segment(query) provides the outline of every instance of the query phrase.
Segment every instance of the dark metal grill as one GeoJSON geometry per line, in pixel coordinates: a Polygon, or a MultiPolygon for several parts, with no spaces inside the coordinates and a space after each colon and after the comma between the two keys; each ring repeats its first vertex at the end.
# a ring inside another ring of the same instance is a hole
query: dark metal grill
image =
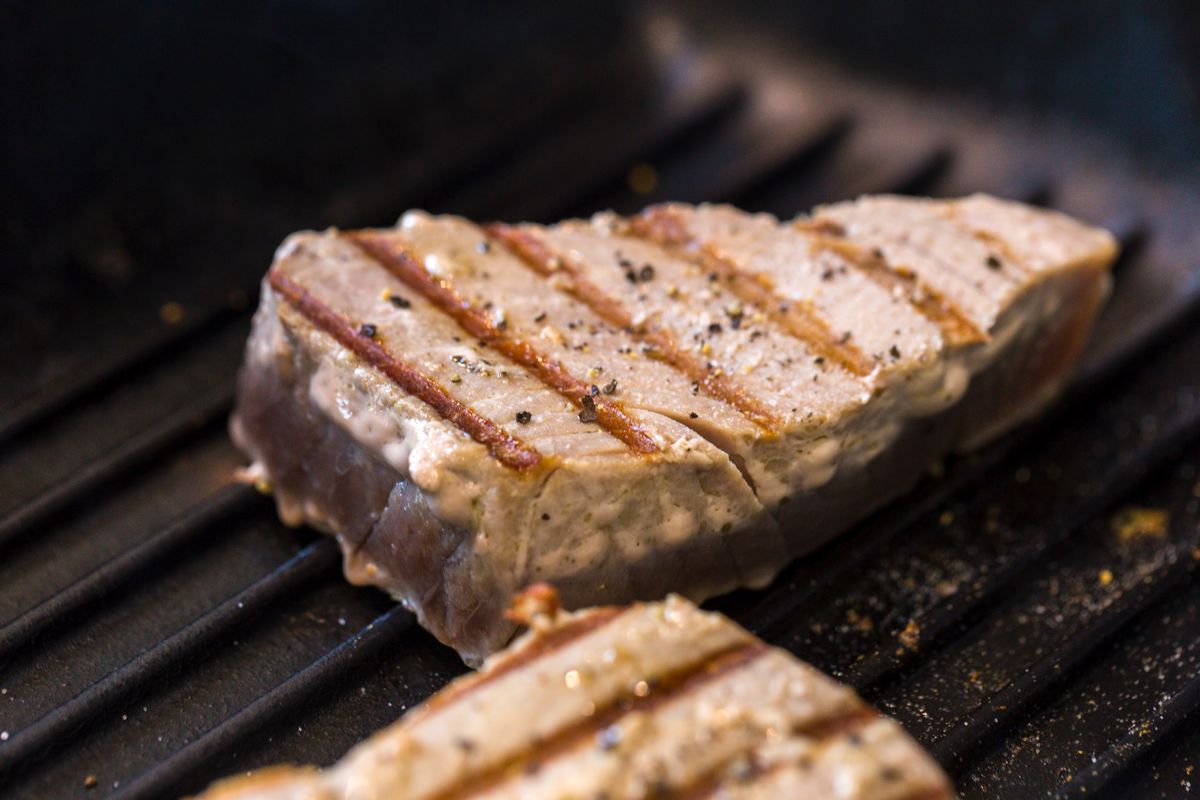
{"type": "MultiPolygon", "coordinates": [[[[1047,416],[978,453],[953,459],[908,497],[789,570],[768,590],[735,594],[712,603],[772,642],[848,681],[927,744],[957,778],[964,797],[1174,796],[1186,789],[1200,744],[1200,509],[1200,330],[1197,326],[1200,183],[1148,170],[1116,146],[1061,124],[869,83],[821,64],[799,68],[735,39],[701,52],[684,42],[646,59],[600,61],[588,78],[547,82],[528,106],[492,102],[488,127],[414,145],[417,158],[380,150],[378,168],[331,185],[338,164],[316,165],[308,188],[286,183],[277,190],[334,199],[272,206],[252,235],[232,232],[216,251],[232,265],[191,296],[178,326],[143,315],[121,329],[97,358],[77,336],[41,387],[30,384],[23,361],[5,368],[0,424],[0,786],[8,797],[82,795],[87,775],[97,776],[94,797],[171,797],[229,773],[279,761],[326,763],[464,670],[460,663],[379,593],[343,584],[333,542],[279,525],[267,500],[227,481],[239,459],[223,432],[254,291],[273,240],[304,224],[374,225],[410,206],[483,217],[550,219],[609,206],[627,212],[655,199],[722,200],[787,215],[818,202],[880,190],[945,195],[984,190],[1046,204],[1115,228],[1126,244],[1114,294],[1077,381],[1047,416]],[[1126,504],[1166,509],[1171,523],[1165,535],[1121,540],[1110,521],[1126,504]],[[626,175],[639,162],[649,178],[631,187],[626,175]]],[[[187,272],[200,258],[165,245],[152,254],[187,272]]],[[[480,97],[511,97],[513,91],[488,85],[480,97]]]]}

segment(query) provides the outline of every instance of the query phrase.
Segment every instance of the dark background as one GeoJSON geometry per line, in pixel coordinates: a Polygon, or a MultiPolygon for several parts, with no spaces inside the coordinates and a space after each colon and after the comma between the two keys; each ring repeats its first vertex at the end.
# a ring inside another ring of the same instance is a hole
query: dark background
{"type": "MultiPolygon", "coordinates": [[[[1194,3],[1141,1],[948,3],[933,2],[568,4],[552,3],[300,2],[176,2],[4,3],[0,19],[0,338],[23,345],[10,355],[13,376],[0,391],[0,409],[75,367],[56,345],[84,330],[94,349],[106,352],[95,327],[125,326],[171,300],[201,306],[221,289],[243,290],[283,234],[300,227],[386,223],[410,198],[422,153],[449,147],[513,116],[554,108],[568,85],[582,104],[606,71],[614,82],[637,84],[645,47],[639,21],[664,12],[684,20],[697,46],[748,35],[787,58],[849,64],[886,81],[939,90],[1073,120],[1116,137],[1141,157],[1194,169],[1200,157],[1200,11],[1194,3]],[[85,311],[72,310],[71,295],[88,294],[85,311]],[[96,311],[120,305],[115,317],[96,311]],[[231,265],[231,251],[249,260],[231,265]]],[[[494,164],[514,151],[488,153],[494,164]]]]}

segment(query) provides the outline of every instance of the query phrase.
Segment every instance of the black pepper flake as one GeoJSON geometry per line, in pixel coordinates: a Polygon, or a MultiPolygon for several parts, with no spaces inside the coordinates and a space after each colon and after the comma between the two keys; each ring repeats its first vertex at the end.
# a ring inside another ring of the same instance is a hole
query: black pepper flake
{"type": "Polygon", "coordinates": [[[900,359],[901,355],[899,348],[895,345],[891,345],[889,352],[893,359],[900,359]]]}
{"type": "Polygon", "coordinates": [[[850,733],[847,737],[847,743],[853,747],[859,747],[863,744],[863,740],[860,734],[856,733],[850,733]]]}
{"type": "Polygon", "coordinates": [[[877,260],[883,260],[884,256],[883,251],[879,248],[872,248],[871,255],[877,260]]]}
{"type": "Polygon", "coordinates": [[[654,265],[648,264],[643,265],[638,276],[642,282],[647,282],[653,280],[655,273],[654,265]]]}
{"type": "Polygon", "coordinates": [[[898,769],[892,766],[886,766],[881,770],[880,777],[886,782],[897,782],[903,777],[903,773],[898,769]]]}
{"type": "Polygon", "coordinates": [[[523,410],[516,413],[515,417],[517,422],[523,425],[531,423],[532,417],[531,411],[523,410]]]}
{"type": "Polygon", "coordinates": [[[621,267],[627,270],[632,270],[634,265],[632,261],[622,255],[618,254],[617,264],[621,267]]]}
{"type": "Polygon", "coordinates": [[[1000,259],[993,254],[989,254],[985,262],[987,267],[994,270],[998,270],[1002,268],[1002,263],[1000,259]]]}
{"type": "Polygon", "coordinates": [[[533,318],[534,323],[540,323],[546,319],[547,315],[546,311],[543,311],[533,318]]]}
{"type": "Polygon", "coordinates": [[[722,333],[723,327],[718,323],[711,323],[708,327],[708,332],[711,334],[718,334],[722,333]]]}
{"type": "Polygon", "coordinates": [[[551,517],[549,513],[545,512],[544,511],[541,515],[541,519],[544,521],[549,521],[551,517]]]}
{"type": "Polygon", "coordinates": [[[360,326],[359,333],[361,335],[368,338],[375,338],[377,334],[377,326],[370,323],[365,323],[360,326]]]}
{"type": "Polygon", "coordinates": [[[486,254],[490,252],[491,248],[490,242],[484,240],[479,242],[476,246],[476,251],[482,254],[486,254]]]}
{"type": "Polygon", "coordinates": [[[818,356],[814,358],[814,363],[818,365],[824,364],[825,360],[826,359],[822,356],[818,356]]]}
{"type": "Polygon", "coordinates": [[[625,273],[625,277],[628,282],[632,284],[636,284],[638,280],[636,273],[631,270],[627,270],[625,273]]]}
{"type": "Polygon", "coordinates": [[[826,268],[821,274],[821,281],[828,281],[832,279],[835,273],[832,268],[826,268]]]}
{"type": "Polygon", "coordinates": [[[603,392],[607,395],[611,395],[615,393],[617,388],[618,383],[616,379],[614,379],[603,387],[603,392]]]}
{"type": "Polygon", "coordinates": [[[620,743],[622,736],[621,729],[615,725],[611,725],[597,734],[597,746],[602,750],[608,752],[616,749],[620,743]]]}
{"type": "Polygon", "coordinates": [[[715,282],[719,279],[718,273],[714,272],[710,272],[707,277],[710,282],[715,282]]]}
{"type": "Polygon", "coordinates": [[[589,395],[593,398],[600,394],[600,388],[594,384],[589,387],[589,395]]]}
{"type": "Polygon", "coordinates": [[[852,332],[848,331],[845,331],[838,340],[840,344],[845,344],[849,342],[852,337],[852,332]]]}
{"type": "Polygon", "coordinates": [[[693,411],[689,413],[689,418],[692,419],[696,419],[699,417],[698,413],[697,413],[693,411]]]}
{"type": "Polygon", "coordinates": [[[583,395],[580,399],[581,410],[578,415],[579,420],[584,423],[593,423],[597,421],[597,412],[595,403],[591,395],[583,395]]]}
{"type": "Polygon", "coordinates": [[[411,302],[406,298],[396,295],[390,295],[388,299],[392,306],[399,309],[407,309],[411,307],[411,302]]]}

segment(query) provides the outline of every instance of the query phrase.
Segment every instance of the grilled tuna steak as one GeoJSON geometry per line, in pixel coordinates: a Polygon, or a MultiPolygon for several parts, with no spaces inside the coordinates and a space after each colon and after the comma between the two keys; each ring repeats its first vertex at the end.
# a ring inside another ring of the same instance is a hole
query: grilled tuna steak
{"type": "Polygon", "coordinates": [[[336,800],[367,797],[418,800],[430,798],[774,798],[827,797],[868,800],[932,800],[952,797],[950,785],[938,766],[892,721],[878,715],[850,690],[783,651],[769,647],[721,615],[703,612],[676,595],[658,603],[566,613],[556,611],[552,592],[534,586],[518,603],[533,629],[507,650],[489,658],[481,671],[458,680],[392,726],[364,742],[331,770],[274,769],[216,785],[202,800],[336,800]]]}
{"type": "Polygon", "coordinates": [[[608,215],[551,226],[477,226],[460,218],[408,213],[395,229],[295,234],[281,248],[265,282],[241,377],[232,435],[254,461],[250,473],[272,485],[284,521],[307,522],[339,537],[351,581],[381,586],[415,610],[424,625],[473,663],[504,644],[515,630],[502,613],[514,591],[531,581],[552,581],[570,607],[653,598],[674,590],[696,600],[740,586],[762,586],[790,559],[814,548],[912,485],[925,468],[951,450],[974,446],[1039,410],[1062,385],[1107,291],[1113,238],[1055,213],[977,195],[952,202],[881,196],[827,207],[790,223],[721,206],[656,206],[631,219],[608,215]]]}

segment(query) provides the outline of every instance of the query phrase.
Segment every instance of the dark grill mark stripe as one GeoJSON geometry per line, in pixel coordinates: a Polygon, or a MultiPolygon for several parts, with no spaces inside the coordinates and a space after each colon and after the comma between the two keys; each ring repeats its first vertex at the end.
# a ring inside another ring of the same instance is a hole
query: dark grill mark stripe
{"type": "Polygon", "coordinates": [[[1003,238],[989,231],[969,226],[956,217],[950,217],[957,228],[964,230],[970,235],[994,251],[1001,260],[1003,267],[1010,271],[1023,275],[1033,272],[1023,261],[1003,238]]]}
{"type": "Polygon", "coordinates": [[[802,220],[794,223],[796,229],[811,235],[813,247],[835,253],[880,286],[903,297],[924,317],[937,325],[950,345],[959,345],[985,342],[990,338],[955,303],[918,277],[912,270],[891,264],[879,253],[869,251],[861,245],[843,238],[844,230],[836,223],[822,220],[814,222],[802,220]]]}
{"type": "Polygon", "coordinates": [[[725,372],[709,369],[706,362],[683,350],[669,333],[661,329],[635,325],[632,316],[622,303],[588,280],[577,267],[536,236],[526,231],[502,223],[484,226],[488,235],[505,246],[538,274],[548,277],[553,275],[561,278],[559,285],[571,296],[589,307],[612,326],[628,331],[640,341],[652,348],[648,355],[659,358],[682,373],[708,395],[733,407],[769,434],[775,435],[781,423],[767,407],[755,398],[725,372]]]}
{"type": "Polygon", "coordinates": [[[443,418],[488,448],[493,457],[507,467],[519,470],[529,470],[539,465],[543,459],[537,450],[511,436],[493,422],[452,397],[439,385],[414,367],[396,358],[381,344],[372,338],[361,335],[353,325],[276,267],[268,273],[269,284],[285,301],[313,325],[331,336],[346,348],[384,374],[400,388],[430,406],[443,418]]]}
{"type": "MultiPolygon", "coordinates": [[[[819,721],[791,733],[820,742],[814,759],[806,763],[798,761],[786,761],[763,767],[752,762],[746,774],[735,777],[729,773],[729,767],[739,758],[745,758],[747,754],[743,753],[720,764],[689,785],[677,788],[662,795],[664,800],[706,800],[720,794],[721,790],[739,786],[750,787],[767,781],[791,769],[819,769],[823,749],[839,740],[860,731],[879,718],[878,713],[866,705],[843,717],[819,721]]],[[[947,800],[952,796],[946,789],[925,784],[907,787],[907,793],[897,796],[897,800],[947,800]]],[[[902,773],[896,780],[903,779],[902,773]]]]}
{"type": "Polygon", "coordinates": [[[555,759],[593,741],[597,734],[630,713],[650,711],[683,698],[704,686],[714,682],[747,665],[771,650],[763,642],[754,641],[714,655],[704,661],[691,665],[664,679],[645,697],[630,696],[617,699],[611,704],[576,724],[557,732],[550,741],[531,742],[525,751],[515,754],[500,764],[467,778],[463,783],[443,791],[431,800],[445,800],[468,797],[486,791],[507,780],[522,774],[534,774],[555,759]]]}
{"type": "Polygon", "coordinates": [[[474,307],[457,293],[451,283],[428,272],[423,265],[407,251],[395,236],[362,231],[345,234],[361,251],[453,319],[471,336],[487,344],[512,361],[518,364],[577,406],[582,408],[581,398],[587,397],[594,403],[597,422],[602,429],[622,442],[633,452],[647,455],[661,453],[660,449],[653,440],[624,410],[619,403],[603,395],[593,398],[589,395],[590,384],[573,376],[559,361],[548,357],[526,342],[506,334],[498,328],[489,316],[474,307]]]}
{"type": "Polygon", "coordinates": [[[437,712],[541,657],[551,654],[616,619],[629,609],[617,607],[600,607],[540,635],[520,651],[486,672],[476,673],[452,684],[430,698],[420,710],[406,719],[405,724],[416,724],[437,712]]]}
{"type": "MultiPolygon", "coordinates": [[[[796,766],[795,762],[784,762],[765,768],[752,762],[748,774],[739,781],[731,780],[729,769],[733,762],[753,754],[743,751],[718,764],[688,784],[673,788],[664,795],[664,800],[704,800],[713,796],[732,783],[747,785],[764,780],[788,768],[796,766]]],[[[824,743],[829,739],[857,732],[879,717],[876,711],[864,705],[841,717],[818,719],[785,734],[791,736],[800,736],[824,743]]],[[[763,742],[755,742],[750,749],[758,747],[763,742]]]]}
{"type": "Polygon", "coordinates": [[[656,205],[627,221],[625,233],[651,241],[667,249],[676,257],[694,262],[707,273],[716,272],[723,286],[727,288],[742,302],[757,309],[788,334],[805,343],[809,350],[859,377],[866,377],[876,368],[875,361],[849,342],[843,341],[831,328],[811,302],[792,299],[778,295],[769,276],[746,269],[720,254],[715,248],[702,242],[691,233],[676,210],[656,205]]]}

